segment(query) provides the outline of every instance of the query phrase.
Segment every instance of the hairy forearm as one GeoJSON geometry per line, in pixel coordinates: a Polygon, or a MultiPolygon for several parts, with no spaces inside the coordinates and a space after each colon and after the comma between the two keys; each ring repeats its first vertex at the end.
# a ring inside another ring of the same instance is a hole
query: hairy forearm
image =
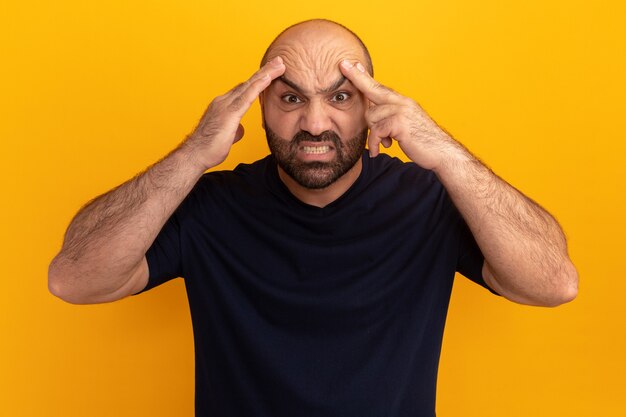
{"type": "Polygon", "coordinates": [[[557,305],[575,298],[577,290],[577,274],[568,256],[566,239],[556,220],[537,204],[500,178],[457,142],[452,142],[452,147],[443,163],[435,171],[470,228],[485,257],[485,279],[494,289],[513,301],[535,305],[557,305]]]}
{"type": "Polygon", "coordinates": [[[543,209],[495,175],[446,132],[414,101],[380,84],[369,75],[363,65],[343,61],[340,67],[342,72],[369,100],[369,106],[364,115],[369,128],[368,145],[371,156],[377,156],[381,144],[388,147],[394,138],[405,154],[415,163],[425,169],[433,170],[438,176],[470,228],[485,257],[483,276],[488,284],[505,297],[521,303],[544,305],[554,305],[572,299],[577,290],[577,274],[569,259],[564,236],[557,222],[543,209]]]}
{"type": "Polygon", "coordinates": [[[72,221],[66,233],[61,251],[51,263],[49,271],[50,286],[70,299],[96,299],[111,294],[123,286],[131,273],[137,267],[164,224],[192,188],[204,171],[203,167],[193,163],[189,149],[183,146],[174,151],[162,160],[132,179],[95,199],[83,207],[72,221]]]}
{"type": "Polygon", "coordinates": [[[240,123],[244,115],[271,81],[283,74],[286,68],[279,56],[268,62],[245,82],[240,84],[223,95],[216,97],[207,108],[193,132],[175,151],[143,173],[91,202],[78,213],[68,228],[61,252],[54,258],[49,268],[49,290],[69,302],[85,303],[112,301],[144,288],[148,278],[147,264],[145,254],[167,220],[189,192],[206,169],[216,166],[225,160],[233,144],[243,137],[244,129],[240,123]]]}

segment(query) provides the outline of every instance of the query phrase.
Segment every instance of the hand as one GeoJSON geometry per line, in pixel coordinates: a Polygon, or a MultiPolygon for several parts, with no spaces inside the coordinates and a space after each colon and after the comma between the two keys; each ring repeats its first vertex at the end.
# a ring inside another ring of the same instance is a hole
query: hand
{"type": "Polygon", "coordinates": [[[194,130],[188,137],[182,146],[188,148],[190,154],[205,170],[219,164],[225,160],[232,145],[243,137],[244,131],[241,120],[252,104],[262,91],[269,86],[272,80],[283,74],[285,70],[285,65],[279,56],[267,63],[246,81],[235,87],[225,94],[215,98],[208,107],[194,130]]]}
{"type": "Polygon", "coordinates": [[[366,71],[361,63],[354,63],[344,60],[340,65],[340,69],[346,78],[351,81],[354,86],[361,91],[370,102],[370,106],[366,112],[365,116],[370,132],[368,139],[368,146],[371,158],[379,155],[380,143],[385,147],[391,146],[392,138],[396,140],[403,151],[411,160],[426,169],[435,169],[440,166],[449,149],[459,149],[460,145],[435,123],[421,107],[413,100],[403,96],[377,82],[366,71]]]}

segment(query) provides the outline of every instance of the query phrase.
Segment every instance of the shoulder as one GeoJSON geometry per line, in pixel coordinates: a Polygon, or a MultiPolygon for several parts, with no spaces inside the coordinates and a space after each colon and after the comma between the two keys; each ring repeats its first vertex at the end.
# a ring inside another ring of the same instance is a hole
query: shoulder
{"type": "Polygon", "coordinates": [[[364,190],[365,198],[390,209],[395,206],[395,215],[410,217],[409,213],[417,217],[426,216],[433,216],[433,213],[439,213],[436,217],[445,213],[453,213],[455,209],[446,189],[433,171],[424,169],[412,162],[405,162],[397,158],[384,154],[380,155],[365,162],[368,164],[364,190]]]}
{"type": "Polygon", "coordinates": [[[265,184],[268,165],[271,161],[269,156],[252,163],[240,164],[233,170],[223,170],[213,171],[203,174],[182,204],[180,209],[187,210],[185,209],[193,210],[201,207],[205,208],[212,207],[223,207],[231,202],[248,198],[256,198],[266,190],[265,184]]]}
{"type": "Polygon", "coordinates": [[[191,194],[201,194],[220,192],[230,192],[236,190],[240,192],[247,189],[251,190],[260,188],[265,181],[270,157],[269,156],[251,163],[241,163],[233,170],[224,170],[212,171],[204,174],[198,181],[191,194]]]}
{"type": "Polygon", "coordinates": [[[432,171],[424,169],[412,162],[405,162],[396,157],[393,157],[386,154],[380,154],[376,157],[368,160],[367,176],[370,184],[381,184],[385,186],[393,186],[402,188],[409,187],[414,190],[416,189],[433,188],[440,189],[442,186],[436,175],[432,171]]]}

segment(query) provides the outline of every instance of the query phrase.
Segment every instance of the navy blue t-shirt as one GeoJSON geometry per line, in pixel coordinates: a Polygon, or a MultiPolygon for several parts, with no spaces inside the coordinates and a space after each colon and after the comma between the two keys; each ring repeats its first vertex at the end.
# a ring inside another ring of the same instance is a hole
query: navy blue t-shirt
{"type": "Polygon", "coordinates": [[[145,291],[174,277],[184,277],[193,324],[196,361],[196,416],[294,416],[381,417],[404,416],[435,416],[436,379],[444,326],[455,270],[485,287],[481,272],[484,259],[469,230],[436,175],[413,164],[383,155],[371,159],[364,153],[362,174],[346,193],[324,208],[307,205],[293,196],[279,178],[273,156],[226,171],[205,174],[163,228],[146,255],[151,274],[145,291]]]}

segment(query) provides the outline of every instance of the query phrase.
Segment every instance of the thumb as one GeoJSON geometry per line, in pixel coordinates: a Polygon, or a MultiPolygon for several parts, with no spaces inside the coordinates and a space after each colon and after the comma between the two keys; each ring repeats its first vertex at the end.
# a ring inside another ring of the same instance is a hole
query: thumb
{"type": "Polygon", "coordinates": [[[244,135],[244,128],[240,123],[236,131],[235,135],[233,139],[233,143],[235,143],[241,139],[244,135]]]}

